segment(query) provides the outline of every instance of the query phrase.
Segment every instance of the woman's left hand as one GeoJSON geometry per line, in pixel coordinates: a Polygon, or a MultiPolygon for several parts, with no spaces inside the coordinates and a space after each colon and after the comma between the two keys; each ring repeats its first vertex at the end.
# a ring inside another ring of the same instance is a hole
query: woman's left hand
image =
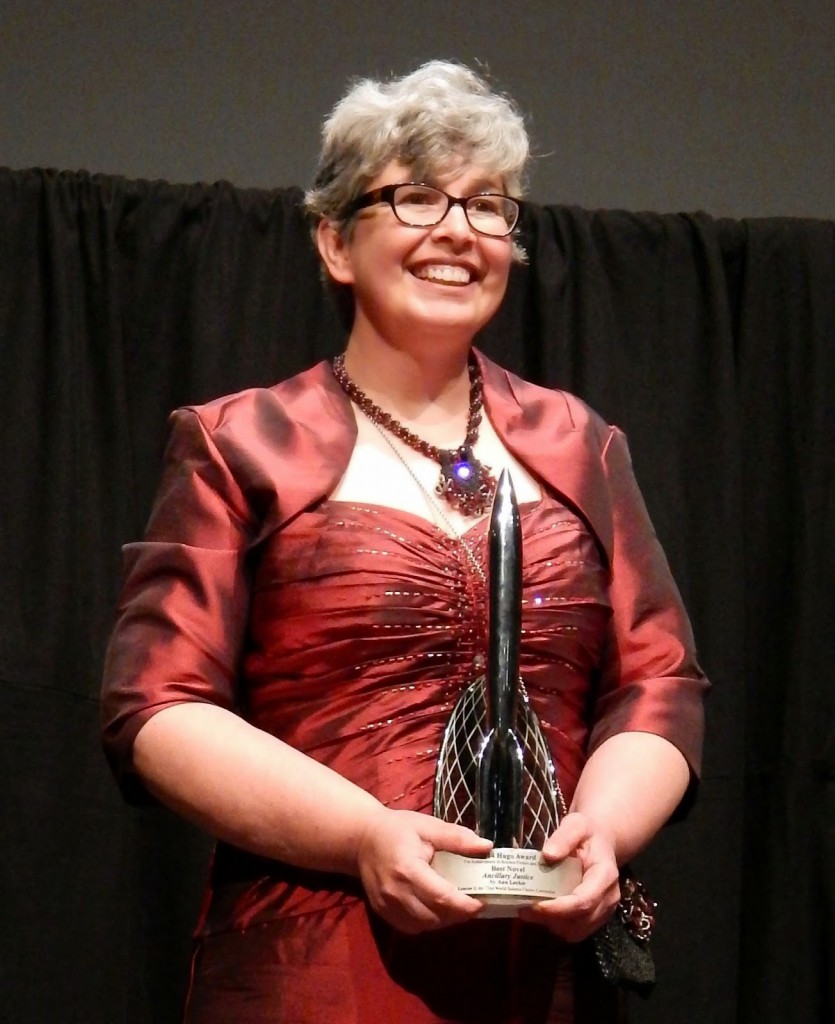
{"type": "Polygon", "coordinates": [[[582,880],[572,893],[541,902],[520,911],[519,918],[543,925],[556,935],[570,942],[579,942],[597,931],[612,915],[620,897],[618,864],[615,857],[613,837],[601,826],[582,813],[573,812],[566,815],[543,847],[543,857],[552,864],[569,856],[579,858],[583,871],[582,880]]]}

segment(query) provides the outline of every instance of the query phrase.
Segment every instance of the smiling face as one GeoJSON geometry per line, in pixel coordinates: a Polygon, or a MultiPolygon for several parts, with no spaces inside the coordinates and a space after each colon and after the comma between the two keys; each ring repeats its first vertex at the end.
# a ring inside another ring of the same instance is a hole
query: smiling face
{"type": "MultiPolygon", "coordinates": [[[[317,235],[319,250],[331,276],[340,284],[351,286],[356,304],[352,337],[369,336],[369,332],[381,340],[400,345],[416,340],[453,338],[469,345],[474,335],[494,315],[505,293],[512,256],[511,237],[491,238],[472,230],[460,205],[452,206],[441,223],[430,227],[415,227],[401,224],[388,203],[379,203],[357,212],[350,232],[342,235],[331,221],[321,220],[317,235]]],[[[433,184],[454,196],[503,191],[503,181],[473,166],[454,171],[433,184]]],[[[409,168],[394,161],[366,186],[367,192],[388,184],[412,181],[409,168]]]]}

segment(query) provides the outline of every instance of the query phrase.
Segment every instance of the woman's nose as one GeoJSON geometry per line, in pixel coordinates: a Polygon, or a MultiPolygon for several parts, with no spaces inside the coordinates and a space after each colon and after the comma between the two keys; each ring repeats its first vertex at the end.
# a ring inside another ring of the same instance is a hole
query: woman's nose
{"type": "Polygon", "coordinates": [[[470,238],[474,233],[466,214],[464,208],[461,204],[451,204],[444,218],[435,227],[434,231],[442,236],[445,234],[450,237],[459,238],[470,238]]]}

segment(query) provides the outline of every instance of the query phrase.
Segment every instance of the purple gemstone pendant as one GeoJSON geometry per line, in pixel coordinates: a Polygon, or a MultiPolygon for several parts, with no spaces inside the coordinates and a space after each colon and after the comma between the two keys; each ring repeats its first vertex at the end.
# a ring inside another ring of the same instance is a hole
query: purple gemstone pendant
{"type": "Polygon", "coordinates": [[[441,452],[441,472],[435,493],[441,496],[456,510],[467,516],[479,516],[486,512],[496,487],[496,482],[491,474],[490,467],[485,466],[476,459],[470,447],[463,446],[455,450],[441,452]]]}

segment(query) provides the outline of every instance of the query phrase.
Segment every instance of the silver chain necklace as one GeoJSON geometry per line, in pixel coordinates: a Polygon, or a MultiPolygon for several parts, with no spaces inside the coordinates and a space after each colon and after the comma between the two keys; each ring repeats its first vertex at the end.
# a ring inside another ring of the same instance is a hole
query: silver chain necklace
{"type": "Polygon", "coordinates": [[[372,425],[407,471],[426,500],[433,514],[446,526],[449,533],[462,548],[468,560],[483,584],[487,586],[487,578],[484,569],[472,548],[453,524],[429,489],[425,487],[417,475],[381,425],[362,411],[366,418],[372,425]]]}

